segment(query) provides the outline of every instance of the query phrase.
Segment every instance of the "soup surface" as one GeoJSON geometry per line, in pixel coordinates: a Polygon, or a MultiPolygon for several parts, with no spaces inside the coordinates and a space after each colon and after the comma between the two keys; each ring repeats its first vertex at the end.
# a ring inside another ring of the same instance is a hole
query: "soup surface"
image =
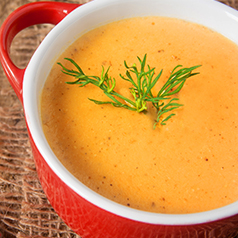
{"type": "Polygon", "coordinates": [[[151,114],[138,113],[121,108],[116,108],[111,105],[97,105],[87,99],[108,100],[101,90],[93,85],[81,87],[64,83],[75,79],[62,73],[59,65],[54,66],[46,82],[42,93],[41,108],[43,128],[47,139],[53,151],[65,167],[77,178],[83,183],[98,193],[112,200],[130,207],[148,211],[166,213],[187,213],[204,211],[220,207],[232,203],[238,199],[238,82],[238,46],[222,36],[202,26],[176,19],[156,17],[145,17],[122,20],[102,26],[87,33],[81,37],[65,51],[57,61],[70,68],[74,68],[63,58],[68,57],[74,59],[87,75],[101,75],[102,65],[106,68],[110,66],[109,75],[116,78],[117,84],[115,91],[128,94],[128,83],[120,79],[119,74],[125,75],[124,59],[130,65],[138,63],[137,56],[142,57],[147,53],[147,63],[152,67],[156,67],[156,73],[163,69],[162,75],[155,91],[166,81],[172,69],[178,64],[187,67],[198,65],[203,65],[195,71],[199,74],[188,79],[178,95],[180,101],[184,106],[174,111],[176,115],[169,120],[165,126],[160,125],[153,129],[154,120],[151,114]]]}

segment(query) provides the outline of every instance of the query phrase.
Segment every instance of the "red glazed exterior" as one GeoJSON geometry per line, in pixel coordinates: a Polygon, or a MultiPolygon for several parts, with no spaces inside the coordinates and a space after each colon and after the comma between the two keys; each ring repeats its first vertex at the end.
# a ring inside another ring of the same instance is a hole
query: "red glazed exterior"
{"type": "Polygon", "coordinates": [[[65,16],[80,5],[76,4],[61,3],[47,2],[39,2],[37,3],[31,3],[21,7],[14,11],[5,21],[1,27],[0,32],[0,40],[1,38],[0,46],[1,62],[4,70],[11,84],[17,95],[22,103],[22,86],[25,69],[20,69],[13,64],[9,56],[10,46],[14,37],[22,30],[28,27],[33,25],[47,23],[55,25],[59,23],[65,16]]]}
{"type": "MultiPolygon", "coordinates": [[[[79,195],[64,182],[60,179],[44,159],[36,146],[29,129],[28,129],[33,153],[38,174],[44,191],[50,202],[55,210],[66,223],[70,227],[77,233],[84,238],[138,238],[181,237],[185,238],[192,237],[227,237],[225,238],[233,237],[238,234],[238,215],[232,216],[228,218],[209,223],[189,225],[179,225],[175,226],[169,225],[152,224],[144,222],[140,222],[123,217],[107,211],[91,203],[79,195]]],[[[39,2],[23,6],[10,15],[1,28],[0,33],[0,57],[2,65],[11,84],[22,103],[23,102],[22,93],[22,88],[25,69],[19,69],[13,64],[9,56],[9,50],[12,40],[17,33],[22,30],[31,25],[43,23],[51,23],[57,25],[66,15],[80,5],[72,4],[45,2],[39,2]]]]}

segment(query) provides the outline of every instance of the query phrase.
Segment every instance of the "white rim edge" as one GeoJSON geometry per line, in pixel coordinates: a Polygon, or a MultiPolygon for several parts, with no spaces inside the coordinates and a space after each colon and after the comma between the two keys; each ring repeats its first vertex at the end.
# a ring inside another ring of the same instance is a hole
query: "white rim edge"
{"type": "MultiPolygon", "coordinates": [[[[105,210],[120,216],[128,218],[136,221],[154,224],[171,225],[186,225],[203,223],[213,221],[234,215],[238,213],[238,202],[220,208],[205,212],[189,214],[159,214],[141,211],[126,207],[111,201],[99,195],[88,188],[80,182],[68,172],[55,156],[45,139],[44,136],[39,118],[34,115],[34,113],[36,102],[32,103],[27,97],[28,90],[33,90],[35,81],[31,80],[28,84],[23,84],[23,99],[26,116],[26,120],[32,135],[34,141],[41,154],[45,159],[45,160],[58,177],[76,192],[90,202],[100,207],[105,210]],[[35,125],[31,119],[35,117],[38,118],[35,125]]],[[[78,12],[81,12],[82,8],[89,11],[97,6],[98,7],[102,7],[105,1],[99,1],[98,0],[86,4],[76,9],[59,24],[59,27],[53,29],[39,47],[35,54],[33,56],[26,70],[24,78],[31,78],[35,76],[34,68],[36,62],[39,62],[43,55],[45,50],[49,47],[49,42],[60,34],[60,29],[75,19],[78,12]]],[[[234,17],[238,22],[238,14],[234,15],[233,13],[237,12],[227,6],[222,6],[217,2],[213,0],[207,0],[206,2],[214,3],[221,8],[225,8],[227,13],[234,17]]]]}

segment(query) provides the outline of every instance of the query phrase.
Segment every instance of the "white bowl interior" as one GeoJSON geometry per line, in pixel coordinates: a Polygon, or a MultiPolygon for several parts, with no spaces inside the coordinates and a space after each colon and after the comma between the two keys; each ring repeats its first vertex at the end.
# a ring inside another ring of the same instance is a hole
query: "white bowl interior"
{"type": "Polygon", "coordinates": [[[238,201],[225,207],[206,212],[190,214],[179,214],[175,215],[165,214],[158,214],[140,211],[123,206],[106,199],[92,191],[85,186],[70,174],[58,160],[50,148],[44,136],[41,125],[40,116],[39,101],[42,88],[52,66],[64,50],[80,36],[89,30],[101,25],[124,18],[155,15],[179,18],[204,25],[222,34],[231,40],[238,44],[238,12],[233,9],[226,6],[213,0],[146,0],[95,0],[78,8],[71,13],[56,26],[47,36],[37,50],[30,61],[25,73],[23,85],[23,98],[26,120],[36,145],[48,164],[59,177],[70,187],[80,195],[96,205],[115,214],[135,220],[155,224],[167,224],[172,225],[197,224],[224,218],[238,213],[238,201]]]}

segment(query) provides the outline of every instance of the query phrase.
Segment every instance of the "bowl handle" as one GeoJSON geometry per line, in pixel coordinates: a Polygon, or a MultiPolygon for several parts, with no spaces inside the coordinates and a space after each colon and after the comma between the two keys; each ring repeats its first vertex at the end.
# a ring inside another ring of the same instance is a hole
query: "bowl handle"
{"type": "Polygon", "coordinates": [[[80,6],[80,4],[65,3],[59,2],[35,2],[24,5],[13,12],[7,18],[2,25],[0,29],[0,61],[7,76],[9,81],[11,84],[21,102],[22,102],[22,86],[25,69],[21,69],[16,66],[12,61],[9,54],[12,41],[17,34],[24,29],[30,26],[38,24],[46,24],[46,23],[55,25],[59,23],[63,18],[76,8],[80,6]]]}

